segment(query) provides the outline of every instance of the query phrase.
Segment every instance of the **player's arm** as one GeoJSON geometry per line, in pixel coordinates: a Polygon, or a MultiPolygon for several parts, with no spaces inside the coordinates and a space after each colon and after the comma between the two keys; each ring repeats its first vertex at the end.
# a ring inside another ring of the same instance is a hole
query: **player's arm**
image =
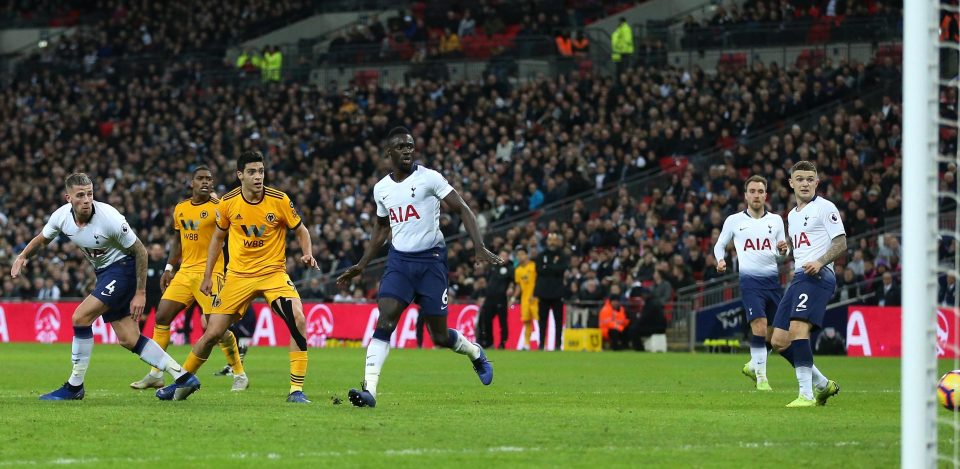
{"type": "Polygon", "coordinates": [[[11,268],[11,278],[18,278],[21,270],[28,260],[33,257],[39,252],[40,248],[44,247],[50,243],[55,238],[47,238],[42,232],[32,239],[16,258],[11,268]]]}
{"type": "Polygon", "coordinates": [[[215,228],[214,233],[212,234],[210,243],[208,247],[208,253],[203,280],[202,280],[200,289],[203,294],[210,296],[212,293],[212,278],[213,270],[222,251],[225,238],[228,233],[226,229],[221,228],[218,224],[215,228]]]}
{"type": "Polygon", "coordinates": [[[146,292],[147,268],[148,264],[147,259],[147,250],[138,237],[132,245],[124,249],[127,254],[131,255],[135,258],[136,272],[136,289],[134,297],[130,304],[131,315],[135,321],[139,321],[141,315],[145,306],[146,292]]]}
{"type": "Polygon", "coordinates": [[[296,228],[295,233],[297,240],[301,247],[302,253],[301,260],[307,267],[319,270],[319,267],[312,253],[312,244],[310,232],[303,223],[299,223],[299,226],[296,228]]]}
{"type": "Polygon", "coordinates": [[[778,264],[785,262],[789,259],[792,248],[790,241],[786,236],[782,218],[780,220],[780,229],[777,235],[777,253],[775,257],[778,264]]]}
{"type": "Polygon", "coordinates": [[[835,207],[831,207],[832,210],[825,211],[820,215],[820,220],[823,225],[826,232],[831,238],[831,243],[827,250],[821,257],[816,260],[805,263],[802,267],[805,273],[809,275],[814,275],[818,273],[821,268],[833,262],[841,255],[846,252],[847,247],[846,236],[843,226],[841,217],[835,207]]]}
{"type": "Polygon", "coordinates": [[[443,199],[451,210],[459,213],[461,219],[468,233],[476,248],[476,257],[477,261],[488,262],[497,265],[505,263],[500,257],[487,249],[484,244],[475,215],[455,189],[452,189],[443,199]]]}
{"type": "Polygon", "coordinates": [[[174,232],[174,235],[171,240],[171,248],[165,269],[161,276],[160,282],[161,294],[168,287],[174,276],[174,269],[178,266],[182,259],[182,246],[180,237],[178,232],[174,232]]]}
{"type": "Polygon", "coordinates": [[[729,216],[724,222],[720,235],[713,251],[714,257],[716,258],[717,264],[716,268],[718,272],[722,273],[726,271],[725,255],[727,246],[733,237],[733,232],[729,222],[729,216]]]}
{"type": "Polygon", "coordinates": [[[341,275],[337,279],[337,285],[341,286],[345,285],[354,277],[361,274],[372,258],[380,249],[385,244],[390,232],[389,221],[386,216],[377,216],[370,242],[367,246],[363,255],[356,265],[350,267],[341,275]]]}
{"type": "Polygon", "coordinates": [[[822,267],[833,262],[841,255],[846,252],[847,247],[846,236],[844,233],[833,238],[827,252],[815,261],[808,262],[802,266],[804,271],[808,274],[812,275],[817,274],[822,267]]]}

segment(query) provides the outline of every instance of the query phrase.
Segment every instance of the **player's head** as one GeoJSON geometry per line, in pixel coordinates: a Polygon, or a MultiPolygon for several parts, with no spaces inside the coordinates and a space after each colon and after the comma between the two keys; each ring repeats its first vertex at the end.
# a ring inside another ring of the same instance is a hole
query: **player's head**
{"type": "Polygon", "coordinates": [[[812,162],[806,161],[800,161],[793,166],[791,170],[790,180],[789,182],[795,193],[798,202],[808,203],[814,197],[819,180],[816,166],[812,162]]]}
{"type": "Polygon", "coordinates": [[[753,175],[746,180],[744,186],[744,192],[746,201],[750,209],[756,211],[761,211],[766,200],[767,192],[766,193],[767,182],[764,177],[757,175],[753,175]]]}
{"type": "Polygon", "coordinates": [[[237,176],[241,183],[242,189],[251,190],[259,192],[262,188],[265,174],[263,155],[258,151],[247,150],[241,153],[237,160],[237,176]]]}
{"type": "Polygon", "coordinates": [[[208,166],[200,165],[193,170],[193,175],[191,185],[193,196],[208,196],[212,193],[213,179],[212,172],[208,166]]]}
{"type": "Polygon", "coordinates": [[[413,155],[415,144],[413,136],[407,128],[403,127],[394,127],[388,135],[386,145],[386,155],[391,161],[395,170],[399,170],[408,173],[412,171],[413,161],[413,155]]]}
{"type": "Polygon", "coordinates": [[[65,200],[71,204],[75,214],[81,217],[86,217],[92,215],[94,197],[92,180],[84,173],[72,173],[65,180],[65,200]]]}
{"type": "Polygon", "coordinates": [[[514,252],[519,263],[525,263],[528,259],[528,254],[526,248],[522,246],[519,246],[514,249],[514,252]]]}

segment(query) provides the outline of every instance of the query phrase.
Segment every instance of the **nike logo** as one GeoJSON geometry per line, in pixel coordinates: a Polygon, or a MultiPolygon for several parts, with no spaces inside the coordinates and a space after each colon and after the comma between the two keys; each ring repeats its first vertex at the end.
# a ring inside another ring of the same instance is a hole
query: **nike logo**
{"type": "Polygon", "coordinates": [[[748,227],[741,227],[740,226],[739,231],[742,231],[746,229],[748,227]]]}
{"type": "Polygon", "coordinates": [[[366,359],[368,360],[375,356],[376,355],[370,355],[366,356],[366,359]]]}

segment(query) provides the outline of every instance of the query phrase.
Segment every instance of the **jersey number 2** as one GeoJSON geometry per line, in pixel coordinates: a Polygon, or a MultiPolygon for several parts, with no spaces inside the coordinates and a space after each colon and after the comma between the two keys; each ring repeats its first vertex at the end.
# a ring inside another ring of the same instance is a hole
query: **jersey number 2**
{"type": "Polygon", "coordinates": [[[109,284],[106,285],[102,294],[105,295],[109,296],[113,294],[115,290],[115,285],[117,281],[116,280],[112,280],[109,284]]]}
{"type": "Polygon", "coordinates": [[[808,299],[808,294],[804,293],[801,293],[798,297],[799,301],[796,306],[796,311],[805,311],[807,308],[806,303],[808,299]]]}

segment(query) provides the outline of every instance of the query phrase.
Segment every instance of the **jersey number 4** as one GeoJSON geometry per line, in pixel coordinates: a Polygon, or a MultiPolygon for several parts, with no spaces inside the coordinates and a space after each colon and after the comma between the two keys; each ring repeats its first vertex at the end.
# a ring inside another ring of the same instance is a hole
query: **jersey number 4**
{"type": "Polygon", "coordinates": [[[115,285],[117,281],[116,280],[112,280],[111,282],[104,287],[104,292],[103,290],[102,295],[108,296],[112,296],[115,290],[115,285]]]}

